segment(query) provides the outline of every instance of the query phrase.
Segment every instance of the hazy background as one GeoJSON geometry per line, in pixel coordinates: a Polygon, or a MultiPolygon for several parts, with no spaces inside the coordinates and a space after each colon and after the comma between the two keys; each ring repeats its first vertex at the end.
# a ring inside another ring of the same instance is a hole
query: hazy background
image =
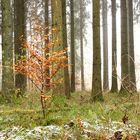
{"type": "MultiPolygon", "coordinates": [[[[93,56],[92,50],[93,46],[92,37],[92,6],[91,2],[88,6],[87,4],[87,9],[89,13],[90,17],[87,22],[88,22],[87,27],[87,43],[84,42],[84,64],[85,72],[84,70],[85,76],[85,81],[86,89],[89,90],[91,89],[92,73],[92,54],[93,56]]],[[[136,74],[137,88],[139,91],[140,89],[140,44],[140,23],[135,23],[134,26],[134,40],[135,58],[136,74]]],[[[120,49],[121,51],[120,40],[121,40],[120,33],[120,8],[118,8],[117,13],[117,58],[118,56],[117,62],[117,66],[119,88],[120,86],[120,81],[119,79],[121,79],[121,59],[120,61],[121,56],[120,53],[121,55],[120,49]]],[[[112,25],[111,12],[111,7],[108,12],[108,34],[109,40],[108,44],[109,58],[109,86],[111,86],[111,82],[112,66],[111,67],[112,61],[112,38],[112,30],[111,23],[112,25]]],[[[1,35],[0,37],[0,64],[2,59],[1,42],[1,35]]],[[[1,87],[2,70],[0,66],[0,89],[1,87]]],[[[77,80],[78,86],[78,90],[80,86],[80,77],[79,75],[77,80]]],[[[102,41],[102,21],[101,22],[101,43],[102,41]]],[[[103,55],[102,52],[103,52],[102,43],[101,44],[101,56],[103,55]]],[[[80,54],[80,47],[77,51],[78,54],[80,54]]],[[[102,61],[102,69],[103,67],[103,59],[102,61]]],[[[117,0],[117,3],[119,3],[119,0],[117,0]]],[[[103,70],[102,72],[102,78],[103,76],[103,70]]],[[[100,18],[102,19],[102,17],[100,18]]],[[[110,4],[110,1],[109,2],[110,4]]]]}
{"type": "MultiPolygon", "coordinates": [[[[93,45],[92,40],[92,5],[88,5],[87,9],[89,12],[90,16],[89,23],[87,29],[88,27],[87,36],[87,43],[84,47],[84,55],[85,73],[85,79],[86,87],[87,89],[91,89],[92,73],[92,43],[93,45]]],[[[140,89],[140,44],[140,23],[135,23],[134,26],[134,40],[135,58],[136,74],[137,88],[139,91],[140,89]]],[[[117,58],[117,64],[118,80],[119,86],[120,88],[120,81],[119,79],[121,79],[121,59],[120,61],[121,55],[121,47],[120,43],[121,39],[120,34],[120,8],[118,8],[117,13],[117,58]]],[[[108,14],[108,34],[109,40],[108,44],[109,58],[109,86],[111,86],[111,82],[112,66],[111,67],[112,61],[112,24],[111,13],[111,9],[109,9],[108,14]]],[[[102,41],[102,27],[101,29],[101,43],[102,41]]],[[[101,53],[103,52],[102,43],[101,44],[101,53]]],[[[102,69],[103,67],[103,59],[102,61],[102,69]]],[[[119,5],[119,0],[117,0],[117,1],[119,5]]],[[[102,78],[103,76],[103,70],[102,72],[102,78]]],[[[101,28],[102,26],[102,21],[101,22],[101,28]]],[[[103,56],[103,54],[100,55],[103,56]]],[[[100,18],[102,19],[102,17],[100,18]]]]}

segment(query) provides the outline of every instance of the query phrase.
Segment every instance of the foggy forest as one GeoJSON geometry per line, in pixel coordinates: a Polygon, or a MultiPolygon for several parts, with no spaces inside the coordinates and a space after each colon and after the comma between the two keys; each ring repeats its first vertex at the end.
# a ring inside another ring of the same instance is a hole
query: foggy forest
{"type": "Polygon", "coordinates": [[[140,45],[140,0],[0,0],[0,140],[140,140],[140,45]]]}

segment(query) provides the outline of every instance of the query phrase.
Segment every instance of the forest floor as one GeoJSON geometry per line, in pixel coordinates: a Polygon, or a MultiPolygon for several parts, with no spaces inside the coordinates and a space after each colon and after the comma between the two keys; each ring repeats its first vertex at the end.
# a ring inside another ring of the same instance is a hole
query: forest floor
{"type": "Polygon", "coordinates": [[[136,93],[137,94],[124,94],[124,95],[117,93],[106,93],[104,96],[104,102],[100,102],[90,103],[90,93],[86,92],[77,92],[72,94],[71,100],[68,100],[63,96],[60,95],[51,99],[47,104],[47,108],[46,117],[44,118],[42,114],[39,95],[36,93],[28,93],[19,98],[13,97],[10,102],[6,102],[1,96],[0,99],[0,140],[110,140],[140,140],[140,95],[136,93]]]}

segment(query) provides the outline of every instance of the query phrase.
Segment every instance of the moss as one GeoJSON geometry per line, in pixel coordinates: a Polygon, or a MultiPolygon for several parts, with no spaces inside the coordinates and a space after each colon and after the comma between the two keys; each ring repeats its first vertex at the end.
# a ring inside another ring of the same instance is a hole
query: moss
{"type": "MultiPolygon", "coordinates": [[[[52,101],[52,102],[47,109],[46,117],[44,120],[42,113],[39,100],[35,97],[37,99],[32,102],[31,103],[32,97],[33,96],[24,96],[23,98],[19,99],[14,99],[15,101],[7,104],[1,97],[0,100],[3,100],[3,104],[0,105],[0,128],[1,130],[7,127],[17,126],[21,126],[27,128],[31,128],[36,126],[45,125],[55,124],[59,125],[63,125],[71,120],[75,120],[79,115],[82,119],[91,121],[94,125],[95,120],[100,120],[103,122],[108,122],[109,120],[121,122],[125,112],[127,111],[127,115],[129,116],[129,121],[136,123],[140,121],[140,114],[137,112],[140,112],[139,101],[136,94],[131,97],[124,97],[120,96],[120,97],[116,94],[109,93],[104,96],[104,102],[98,102],[90,103],[90,94],[88,93],[73,93],[71,99],[69,100],[62,96],[55,96],[52,101]],[[32,108],[31,110],[31,106],[32,104],[32,108]]],[[[31,94],[34,95],[36,94],[31,94]]]]}

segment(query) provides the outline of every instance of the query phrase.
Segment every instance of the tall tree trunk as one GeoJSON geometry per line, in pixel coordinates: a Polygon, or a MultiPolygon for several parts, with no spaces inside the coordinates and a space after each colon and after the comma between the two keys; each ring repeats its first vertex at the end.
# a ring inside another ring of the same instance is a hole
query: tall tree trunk
{"type": "MultiPolygon", "coordinates": [[[[67,33],[66,18],[66,1],[65,0],[61,0],[62,2],[62,26],[63,28],[62,29],[63,41],[62,40],[63,45],[63,49],[66,49],[66,54],[65,54],[67,58],[68,58],[67,47],[68,49],[67,40],[67,33]]],[[[70,84],[69,71],[67,66],[65,69],[64,67],[64,80],[65,88],[64,91],[65,89],[65,94],[67,98],[70,98],[70,84]]],[[[66,60],[66,64],[68,64],[68,59],[66,60]]]]}
{"type": "Polygon", "coordinates": [[[81,50],[80,48],[81,60],[81,89],[84,90],[85,90],[84,76],[84,61],[83,48],[83,0],[80,0],[80,46],[81,50]]]}
{"type": "Polygon", "coordinates": [[[128,51],[129,55],[129,71],[130,75],[129,73],[130,83],[130,89],[132,92],[136,92],[137,91],[136,84],[135,69],[135,65],[134,50],[134,40],[133,25],[133,0],[127,0],[128,8],[128,43],[129,53],[128,51]]]}
{"type": "Polygon", "coordinates": [[[2,53],[3,51],[2,56],[2,94],[6,97],[8,97],[11,93],[14,87],[14,81],[13,66],[13,48],[12,43],[13,39],[12,34],[13,36],[12,27],[12,13],[11,4],[10,0],[1,0],[2,14],[2,53]]]}
{"type": "Polygon", "coordinates": [[[116,0],[112,0],[112,83],[111,92],[117,92],[118,90],[117,75],[117,50],[116,46],[117,48],[116,43],[116,0]]]}
{"type": "Polygon", "coordinates": [[[102,9],[103,23],[103,66],[104,64],[103,71],[103,87],[104,91],[108,91],[109,89],[108,73],[108,25],[107,18],[108,20],[107,15],[107,0],[102,0],[102,9]]]}
{"type": "Polygon", "coordinates": [[[70,1],[70,6],[71,20],[71,92],[74,92],[75,90],[75,47],[74,32],[74,5],[73,0],[70,1]]]}
{"type": "Polygon", "coordinates": [[[100,1],[98,0],[94,0],[93,3],[93,73],[92,86],[91,99],[94,101],[99,100],[103,100],[102,92],[101,81],[101,58],[100,41],[100,1]]]}
{"type": "MultiPolygon", "coordinates": [[[[20,38],[22,35],[25,39],[25,1],[23,0],[14,0],[14,17],[15,15],[14,24],[14,37],[15,53],[15,61],[16,61],[21,57],[26,57],[26,51],[22,49],[21,40],[20,42],[20,38]]],[[[23,91],[25,91],[26,87],[27,81],[26,77],[20,74],[16,74],[15,77],[15,86],[16,88],[20,88],[23,91]]]]}
{"type": "MultiPolygon", "coordinates": [[[[56,28],[57,30],[55,33],[54,31],[52,35],[53,37],[53,41],[59,40],[59,44],[57,43],[56,45],[55,43],[54,50],[58,51],[56,50],[62,50],[63,48],[63,41],[62,26],[62,5],[61,0],[53,0],[51,1],[52,11],[52,28],[56,28]]],[[[55,88],[54,88],[53,92],[54,94],[59,93],[64,93],[65,90],[64,85],[64,81],[60,84],[55,88]]],[[[60,70],[57,74],[55,78],[53,79],[57,79],[64,78],[64,71],[62,70],[60,70]]]]}
{"type": "MultiPolygon", "coordinates": [[[[47,36],[49,32],[49,0],[45,0],[45,26],[46,30],[45,33],[47,36]]],[[[45,46],[47,48],[46,52],[47,55],[48,54],[50,51],[48,47],[47,49],[48,42],[49,44],[50,38],[49,37],[51,36],[48,36],[47,39],[46,41],[45,39],[45,46]]],[[[50,79],[46,79],[46,90],[49,90],[50,88],[50,79]]],[[[49,76],[50,74],[50,70],[48,67],[46,70],[46,75],[49,76]]],[[[46,58],[47,56],[46,54],[46,58]]]]}
{"type": "Polygon", "coordinates": [[[122,0],[120,1],[121,3],[121,78],[122,76],[121,81],[122,79],[121,84],[121,88],[120,92],[123,92],[121,93],[125,92],[129,90],[129,74],[128,59],[128,39],[127,35],[128,37],[127,22],[127,13],[126,0],[122,0]]]}

